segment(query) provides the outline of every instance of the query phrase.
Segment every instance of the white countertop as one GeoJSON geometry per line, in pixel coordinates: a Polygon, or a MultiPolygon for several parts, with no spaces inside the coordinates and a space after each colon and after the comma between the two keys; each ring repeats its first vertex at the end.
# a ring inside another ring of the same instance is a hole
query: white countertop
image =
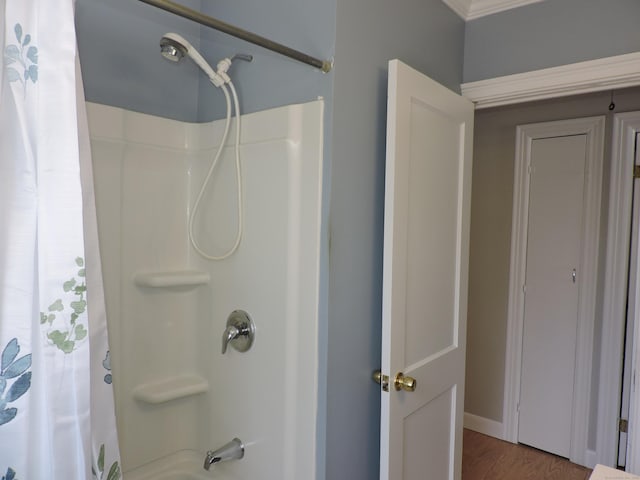
{"type": "Polygon", "coordinates": [[[640,477],[632,474],[600,465],[596,465],[596,466],[589,480],[640,480],[640,477]]]}

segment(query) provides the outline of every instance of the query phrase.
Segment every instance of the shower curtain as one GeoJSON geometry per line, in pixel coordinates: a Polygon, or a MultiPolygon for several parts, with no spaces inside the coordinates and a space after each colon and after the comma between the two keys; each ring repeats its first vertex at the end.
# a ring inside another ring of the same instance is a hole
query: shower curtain
{"type": "Polygon", "coordinates": [[[74,0],[0,0],[0,45],[4,58],[0,75],[0,480],[116,480],[121,477],[113,401],[104,302],[99,258],[91,166],[82,87],[77,58],[74,18],[74,0]]]}

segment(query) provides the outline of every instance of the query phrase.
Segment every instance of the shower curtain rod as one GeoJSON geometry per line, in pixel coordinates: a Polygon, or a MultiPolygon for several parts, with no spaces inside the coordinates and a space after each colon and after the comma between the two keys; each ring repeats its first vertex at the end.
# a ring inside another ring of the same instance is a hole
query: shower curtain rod
{"type": "Polygon", "coordinates": [[[156,7],[214,29],[249,42],[289,57],[319,69],[324,73],[329,72],[332,68],[332,62],[327,60],[322,60],[315,58],[296,50],[235,26],[229,24],[182,5],[175,3],[170,0],[139,0],[142,2],[156,7]]]}

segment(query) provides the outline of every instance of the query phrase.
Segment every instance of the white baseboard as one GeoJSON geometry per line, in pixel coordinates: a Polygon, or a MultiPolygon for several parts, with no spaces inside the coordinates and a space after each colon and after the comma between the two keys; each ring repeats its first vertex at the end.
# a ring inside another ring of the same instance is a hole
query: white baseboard
{"type": "Polygon", "coordinates": [[[502,422],[498,422],[490,419],[465,412],[464,415],[464,427],[471,430],[500,439],[504,439],[504,430],[502,422]]]}
{"type": "MultiPolygon", "coordinates": [[[[466,412],[464,414],[464,428],[493,437],[504,440],[503,423],[483,417],[482,417],[466,412]]],[[[595,450],[586,450],[584,459],[585,461],[584,466],[593,469],[597,463],[597,455],[595,450]]]]}

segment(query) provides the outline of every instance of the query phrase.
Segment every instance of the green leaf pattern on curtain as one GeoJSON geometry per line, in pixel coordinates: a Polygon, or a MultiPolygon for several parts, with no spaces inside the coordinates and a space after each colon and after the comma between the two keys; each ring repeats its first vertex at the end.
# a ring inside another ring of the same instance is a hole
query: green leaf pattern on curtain
{"type": "Polygon", "coordinates": [[[106,354],[105,358],[102,363],[104,369],[108,371],[108,372],[104,377],[104,382],[107,384],[112,384],[113,379],[112,377],[111,368],[110,351],[107,351],[106,354]]]}
{"type": "Polygon", "coordinates": [[[64,472],[64,478],[87,480],[92,470],[98,480],[120,480],[122,476],[113,407],[113,396],[103,300],[99,293],[102,288],[99,262],[89,273],[91,317],[88,310],[85,250],[91,267],[99,254],[96,235],[83,230],[83,214],[96,215],[83,201],[80,170],[91,162],[87,152],[77,151],[79,137],[83,134],[76,105],[84,101],[77,71],[76,52],[66,47],[75,44],[73,18],[74,0],[62,0],[55,2],[1,2],[0,15],[0,50],[2,54],[0,118],[0,209],[16,208],[14,215],[0,215],[3,222],[9,219],[13,222],[0,230],[0,260],[6,273],[13,273],[0,288],[0,293],[6,303],[0,311],[0,440],[0,480],[53,479],[52,472],[64,472]],[[31,447],[25,452],[23,447],[33,434],[64,440],[48,443],[32,439],[39,462],[33,462],[31,447]],[[93,454],[84,453],[78,446],[86,445],[88,435],[93,454]],[[39,428],[24,428],[32,423],[39,428]],[[68,449],[70,456],[60,455],[68,449]]]}
{"type": "Polygon", "coordinates": [[[63,283],[62,288],[63,292],[71,295],[68,304],[68,308],[66,308],[61,297],[49,305],[47,312],[40,312],[40,323],[48,327],[47,337],[51,343],[66,354],[70,354],[87,335],[86,320],[86,289],[84,261],[81,257],[76,257],[75,262],[79,269],[76,276],[63,283]]]}
{"type": "MultiPolygon", "coordinates": [[[[93,463],[96,464],[97,468],[94,465],[92,471],[94,478],[100,480],[104,480],[105,466],[105,445],[103,444],[100,448],[99,455],[97,461],[93,463]]],[[[121,474],[119,463],[116,460],[111,466],[107,474],[106,480],[120,480],[121,474]]]]}

